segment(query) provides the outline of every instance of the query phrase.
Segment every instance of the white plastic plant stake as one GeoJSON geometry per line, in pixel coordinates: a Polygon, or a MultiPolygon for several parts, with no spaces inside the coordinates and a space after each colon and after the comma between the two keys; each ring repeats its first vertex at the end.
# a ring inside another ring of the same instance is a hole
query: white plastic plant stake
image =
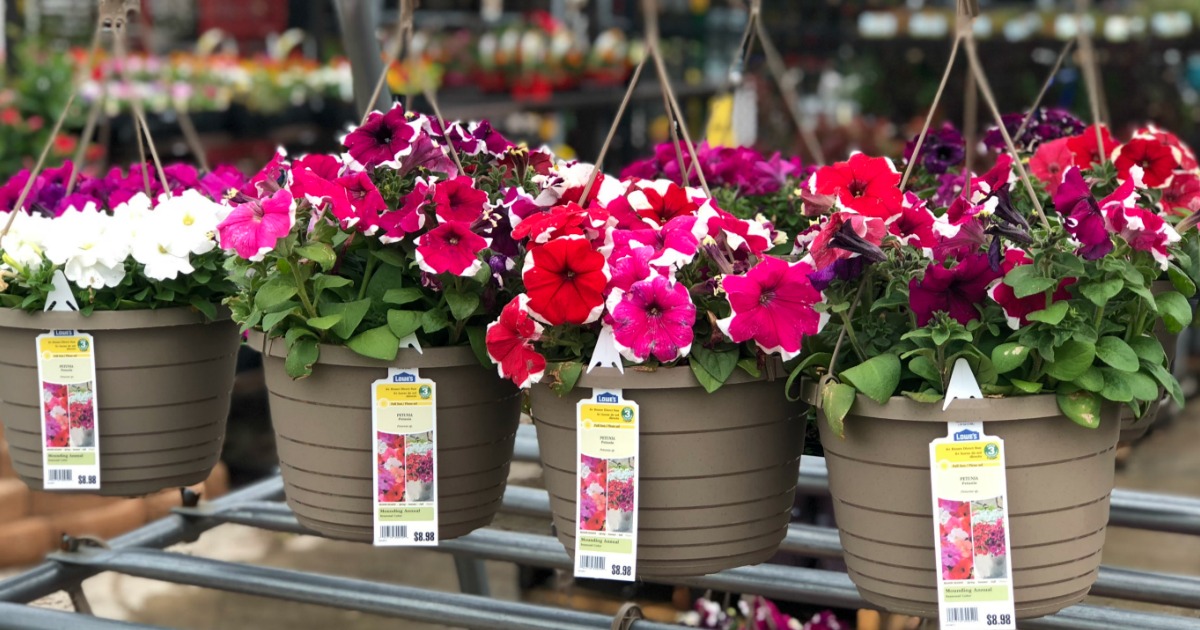
{"type": "Polygon", "coordinates": [[[399,349],[408,348],[416,350],[418,353],[423,355],[423,350],[415,333],[413,333],[399,340],[399,349]]]}
{"type": "Polygon", "coordinates": [[[944,398],[943,411],[947,410],[953,400],[960,399],[982,399],[983,395],[978,384],[977,379],[967,361],[963,358],[959,358],[956,362],[951,374],[950,381],[944,398]]]}
{"type": "Polygon", "coordinates": [[[79,311],[78,305],[72,292],[68,281],[60,269],[53,274],[52,279],[53,288],[48,297],[44,308],[44,312],[55,311],[62,312],[79,311]]]}
{"type": "Polygon", "coordinates": [[[620,354],[617,348],[613,330],[609,325],[604,325],[597,340],[587,372],[589,375],[596,366],[616,368],[623,375],[623,365],[620,354]]]}

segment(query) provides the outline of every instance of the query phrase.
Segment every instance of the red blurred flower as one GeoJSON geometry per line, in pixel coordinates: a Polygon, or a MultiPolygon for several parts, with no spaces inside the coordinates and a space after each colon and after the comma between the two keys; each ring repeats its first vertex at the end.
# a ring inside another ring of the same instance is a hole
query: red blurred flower
{"type": "Polygon", "coordinates": [[[604,256],[593,248],[582,236],[568,236],[555,239],[533,248],[528,252],[522,274],[529,300],[528,308],[534,317],[549,325],[575,324],[580,325],[597,321],[604,307],[604,292],[610,276],[604,256]]]}
{"type": "Polygon", "coordinates": [[[1113,156],[1115,165],[1122,179],[1130,179],[1131,167],[1138,166],[1143,170],[1142,180],[1147,187],[1158,188],[1166,184],[1180,165],[1180,156],[1178,151],[1155,139],[1135,137],[1125,144],[1117,148],[1113,156]]]}
{"type": "Polygon", "coordinates": [[[1169,185],[1163,191],[1161,202],[1162,213],[1184,216],[1200,211],[1200,176],[1193,172],[1176,174],[1169,185]]]}
{"type": "MultiPolygon", "coordinates": [[[[1074,156],[1074,164],[1082,169],[1091,168],[1092,164],[1100,161],[1097,149],[1097,137],[1094,125],[1087,127],[1082,133],[1068,139],[1068,146],[1074,156]]],[[[1107,127],[1101,127],[1101,134],[1103,138],[1105,156],[1109,156],[1119,145],[1112,137],[1107,127]]]]}
{"type": "Polygon", "coordinates": [[[1029,164],[1031,173],[1041,181],[1052,195],[1056,192],[1062,181],[1062,173],[1073,164],[1075,157],[1068,144],[1069,138],[1062,138],[1042,144],[1031,159],[1029,164]]]}

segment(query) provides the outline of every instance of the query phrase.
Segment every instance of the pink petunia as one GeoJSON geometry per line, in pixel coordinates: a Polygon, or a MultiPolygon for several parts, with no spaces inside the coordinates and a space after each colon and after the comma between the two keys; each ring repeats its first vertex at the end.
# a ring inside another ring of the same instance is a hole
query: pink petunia
{"type": "Polygon", "coordinates": [[[432,184],[423,178],[417,178],[414,184],[414,189],[400,199],[400,207],[395,210],[383,213],[378,219],[377,225],[381,231],[380,240],[386,244],[398,242],[406,235],[415,233],[424,226],[426,218],[425,208],[429,201],[429,195],[432,184]]]}
{"type": "Polygon", "coordinates": [[[512,381],[520,388],[525,388],[540,381],[544,374],[546,366],[546,358],[537,352],[533,344],[540,340],[543,329],[542,325],[530,317],[528,310],[528,296],[521,294],[504,307],[498,319],[487,326],[486,337],[486,348],[489,356],[497,365],[499,375],[512,381]]]}
{"type": "Polygon", "coordinates": [[[612,325],[617,348],[626,359],[641,363],[652,357],[662,363],[672,362],[688,355],[693,341],[693,327],[696,321],[696,307],[692,302],[686,286],[662,276],[655,276],[635,283],[627,291],[615,290],[609,296],[607,305],[612,317],[612,325]]]}
{"type": "Polygon", "coordinates": [[[705,237],[724,241],[732,251],[736,251],[745,247],[750,254],[757,256],[763,254],[773,246],[773,232],[765,225],[756,221],[741,219],[716,207],[711,201],[706,201],[698,211],[694,232],[700,241],[705,237]]]}
{"type": "Polygon", "coordinates": [[[804,262],[788,263],[776,258],[767,257],[743,276],[728,275],[721,282],[732,309],[731,316],[717,322],[719,328],[734,342],[740,343],[752,340],[765,353],[780,353],[784,360],[789,360],[799,355],[803,336],[817,334],[825,323],[824,317],[812,307],[822,301],[822,295],[812,285],[808,276],[815,271],[812,266],[804,262]]]}
{"type": "Polygon", "coordinates": [[[434,188],[433,201],[437,218],[442,222],[453,221],[465,222],[469,224],[474,222],[482,216],[488,201],[488,196],[486,192],[475,188],[473,178],[466,176],[460,176],[437,183],[434,188]]]}
{"type": "Polygon", "coordinates": [[[266,253],[274,249],[278,240],[288,235],[295,222],[295,204],[291,193],[283,188],[270,197],[262,201],[254,200],[238,205],[218,226],[219,241],[222,249],[235,251],[239,257],[253,261],[261,261],[266,253]]]}
{"type": "Polygon", "coordinates": [[[902,243],[928,250],[932,249],[938,242],[938,237],[934,227],[937,218],[928,208],[924,200],[920,199],[916,194],[910,192],[905,195],[902,212],[897,218],[888,225],[888,231],[899,238],[902,243]]]}
{"type": "Polygon", "coordinates": [[[1135,204],[1138,196],[1135,190],[1135,182],[1140,178],[1139,167],[1133,166],[1132,177],[1119,186],[1117,190],[1100,202],[1100,208],[1103,213],[1108,230],[1118,235],[1135,250],[1149,252],[1159,264],[1161,269],[1165,271],[1171,258],[1168,246],[1181,240],[1179,234],[1156,213],[1140,208],[1135,204]]]}
{"type": "Polygon", "coordinates": [[[627,291],[636,283],[658,274],[658,270],[650,264],[656,253],[652,246],[635,246],[624,253],[619,257],[615,255],[609,259],[611,277],[608,284],[608,291],[627,291]]]}
{"type": "Polygon", "coordinates": [[[335,182],[344,189],[344,196],[348,203],[352,214],[349,222],[341,221],[345,227],[356,227],[360,231],[369,235],[376,233],[379,229],[380,215],[388,211],[388,206],[367,172],[357,172],[340,178],[335,182]]]}
{"type": "Polygon", "coordinates": [[[488,247],[488,240],[472,232],[469,224],[462,222],[446,222],[424,234],[417,240],[416,257],[421,270],[434,274],[449,273],[462,277],[471,277],[482,268],[483,262],[479,254],[488,247]]]}
{"type": "Polygon", "coordinates": [[[1045,185],[1047,191],[1054,195],[1062,181],[1063,172],[1074,163],[1074,155],[1068,145],[1068,138],[1061,138],[1042,144],[1038,149],[1029,162],[1030,172],[1045,185]]]}

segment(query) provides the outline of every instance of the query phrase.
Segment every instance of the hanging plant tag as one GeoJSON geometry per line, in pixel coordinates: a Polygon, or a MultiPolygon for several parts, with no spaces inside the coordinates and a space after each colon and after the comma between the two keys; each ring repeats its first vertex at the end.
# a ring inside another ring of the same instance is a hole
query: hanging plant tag
{"type": "Polygon", "coordinates": [[[438,538],[436,420],[436,384],[430,379],[421,379],[417,369],[389,369],[388,377],[372,383],[372,416],[374,508],[374,544],[380,546],[436,546],[438,538]]]}
{"type": "Polygon", "coordinates": [[[95,490],[100,488],[101,481],[98,438],[99,419],[96,390],[95,351],[93,336],[72,330],[61,330],[39,335],[36,340],[39,394],[42,403],[43,485],[46,490],[95,490]]]}
{"type": "Polygon", "coordinates": [[[933,503],[935,552],[938,568],[938,596],[941,627],[946,630],[1016,629],[1015,617],[1004,446],[1003,440],[985,434],[981,422],[949,422],[948,437],[936,439],[930,445],[930,457],[933,503]]]}
{"type": "Polygon", "coordinates": [[[575,542],[575,577],[634,581],[636,574],[639,432],[639,408],[636,402],[625,399],[621,390],[604,390],[596,389],[592,398],[579,401],[577,405],[577,443],[578,509],[575,542]]]}

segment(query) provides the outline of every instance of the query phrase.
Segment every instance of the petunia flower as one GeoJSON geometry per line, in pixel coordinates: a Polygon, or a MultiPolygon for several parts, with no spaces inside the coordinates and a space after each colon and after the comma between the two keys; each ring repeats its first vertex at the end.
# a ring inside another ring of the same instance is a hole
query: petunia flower
{"type": "Polygon", "coordinates": [[[115,286],[123,280],[126,272],[125,262],[130,252],[130,240],[112,232],[117,226],[114,218],[90,205],[82,209],[68,211],[54,221],[53,238],[47,238],[44,251],[46,258],[56,265],[62,265],[65,277],[79,287],[87,289],[101,289],[115,286]]]}
{"type": "Polygon", "coordinates": [[[937,235],[934,229],[936,217],[928,208],[924,200],[920,199],[915,193],[909,192],[905,196],[901,214],[887,226],[888,231],[893,235],[897,236],[902,243],[911,245],[930,251],[937,243],[937,235]]]}
{"type": "Polygon", "coordinates": [[[832,215],[819,228],[808,247],[808,252],[813,256],[813,264],[818,269],[828,267],[838,260],[862,256],[871,262],[880,262],[886,258],[879,246],[889,231],[881,219],[866,216],[851,212],[837,212],[832,215]]]}
{"type": "Polygon", "coordinates": [[[612,326],[617,348],[626,359],[640,363],[652,357],[662,363],[668,363],[687,356],[690,352],[694,334],[693,330],[696,320],[696,306],[692,303],[687,287],[662,276],[653,277],[634,283],[628,291],[614,290],[607,299],[607,306],[612,318],[612,326]]]}
{"type": "Polygon", "coordinates": [[[604,308],[604,292],[611,275],[603,254],[595,250],[587,240],[580,236],[568,236],[555,239],[532,248],[527,254],[522,274],[529,300],[528,309],[536,319],[553,326],[568,324],[582,325],[597,321],[604,308]]]}
{"type": "Polygon", "coordinates": [[[670,220],[661,229],[611,230],[608,237],[612,242],[612,252],[609,259],[616,258],[624,255],[634,248],[642,246],[651,246],[654,252],[654,258],[651,262],[654,266],[680,268],[694,260],[699,250],[699,240],[695,234],[696,216],[680,216],[670,220]]]}
{"type": "Polygon", "coordinates": [[[1104,216],[1091,193],[1091,189],[1083,178],[1078,167],[1071,167],[1064,174],[1062,183],[1053,197],[1054,207],[1064,218],[1064,226],[1069,234],[1082,245],[1076,252],[1086,260],[1096,260],[1105,256],[1114,248],[1104,216]]]}
{"type": "Polygon", "coordinates": [[[1143,137],[1135,137],[1117,148],[1113,153],[1113,161],[1121,178],[1128,179],[1132,168],[1136,166],[1141,168],[1143,172],[1142,178],[1145,186],[1152,188],[1160,188],[1168,184],[1176,169],[1180,167],[1182,157],[1180,151],[1156,139],[1143,137]]]}
{"type": "Polygon", "coordinates": [[[1163,191],[1160,206],[1163,213],[1168,215],[1187,216],[1200,211],[1200,175],[1194,172],[1177,173],[1172,179],[1170,183],[1163,191]]]}
{"type": "Polygon", "coordinates": [[[721,331],[737,344],[752,340],[765,353],[778,353],[787,361],[799,355],[803,336],[818,334],[825,322],[825,316],[818,314],[813,307],[822,301],[822,295],[812,285],[807,275],[814,271],[812,266],[804,262],[788,263],[776,258],[767,257],[742,276],[729,275],[722,280],[722,287],[727,295],[732,311],[730,316],[717,322],[721,331]]]}
{"type": "Polygon", "coordinates": [[[430,180],[420,177],[415,180],[413,190],[401,198],[399,207],[395,210],[385,212],[378,217],[377,225],[380,231],[380,239],[385,245],[400,241],[406,235],[415,233],[424,227],[426,216],[425,207],[429,203],[430,193],[433,186],[430,180]]]}
{"type": "Polygon", "coordinates": [[[343,142],[351,156],[364,166],[370,168],[394,160],[408,149],[416,132],[410,125],[401,106],[397,105],[386,113],[372,112],[366,122],[347,135],[343,142]]]}
{"type": "Polygon", "coordinates": [[[653,226],[662,226],[675,217],[694,216],[700,206],[689,197],[687,189],[667,180],[637,182],[626,196],[635,212],[653,226]]]}
{"type": "Polygon", "coordinates": [[[356,227],[360,231],[369,235],[376,233],[380,226],[380,215],[388,211],[388,206],[367,172],[355,172],[336,179],[336,184],[344,188],[344,197],[348,203],[351,214],[348,220],[338,217],[342,222],[344,228],[356,227]]]}
{"type": "MultiPolygon", "coordinates": [[[[926,171],[932,174],[942,174],[963,161],[966,155],[966,146],[962,135],[952,123],[946,121],[940,129],[931,130],[926,136],[921,148],[920,162],[926,171]]],[[[912,160],[917,138],[913,138],[905,145],[904,158],[906,162],[912,160]]]]}
{"type": "Polygon", "coordinates": [[[1147,138],[1155,140],[1179,151],[1180,159],[1179,168],[1186,171],[1192,171],[1198,168],[1197,157],[1193,150],[1176,135],[1153,125],[1140,129],[1134,134],[1135,138],[1147,138]]]}
{"type": "Polygon", "coordinates": [[[200,178],[199,185],[201,191],[207,196],[215,201],[223,199],[231,191],[237,191],[245,185],[247,178],[240,170],[230,165],[221,164],[217,166],[200,178]]]}
{"type": "Polygon", "coordinates": [[[471,277],[481,270],[484,263],[480,256],[481,252],[488,247],[488,240],[471,231],[471,226],[464,222],[451,221],[444,223],[417,238],[416,258],[419,266],[423,271],[433,274],[449,273],[462,277],[471,277]]]}
{"type": "Polygon", "coordinates": [[[983,254],[968,254],[958,259],[948,268],[941,262],[935,262],[927,267],[923,278],[910,280],[910,305],[916,316],[918,325],[923,326],[928,324],[935,312],[945,312],[964,325],[980,317],[978,308],[984,304],[989,285],[1000,276],[1000,272],[992,268],[987,256],[983,254]]]}
{"type": "MultiPolygon", "coordinates": [[[[1094,164],[1100,161],[1100,153],[1097,149],[1097,137],[1095,125],[1090,125],[1078,134],[1068,139],[1068,146],[1074,155],[1074,165],[1082,169],[1089,169],[1094,164]]],[[[1107,127],[1101,126],[1101,133],[1103,144],[1103,155],[1107,159],[1120,144],[1113,139],[1107,127]]]]}
{"type": "Polygon", "coordinates": [[[655,249],[650,246],[636,246],[619,256],[615,255],[609,259],[610,273],[611,277],[608,286],[608,292],[617,291],[627,291],[636,283],[658,274],[660,272],[650,263],[656,254],[655,249]]]}
{"type": "Polygon", "coordinates": [[[557,238],[571,236],[585,236],[590,242],[601,238],[609,215],[604,209],[594,206],[585,209],[572,201],[562,205],[554,206],[544,211],[526,217],[513,229],[513,239],[522,240],[528,238],[531,242],[541,244],[557,238]]]}
{"type": "Polygon", "coordinates": [[[1156,213],[1136,206],[1138,195],[1134,189],[1136,183],[1140,178],[1139,167],[1133,166],[1130,177],[1099,204],[1109,230],[1118,235],[1135,250],[1149,252],[1159,264],[1161,269],[1165,271],[1171,258],[1168,250],[1168,246],[1181,240],[1180,235],[1156,213]]]}
{"type": "Polygon", "coordinates": [[[1069,146],[1067,137],[1041,144],[1029,162],[1030,172],[1045,185],[1047,191],[1054,195],[1062,181],[1062,173],[1074,163],[1074,155],[1069,146]]]}
{"type": "Polygon", "coordinates": [[[769,227],[757,221],[741,219],[718,208],[710,200],[702,204],[698,212],[694,232],[700,241],[707,237],[724,241],[730,249],[736,252],[743,249],[751,255],[758,256],[764,253],[774,245],[774,235],[769,227]]]}
{"type": "Polygon", "coordinates": [[[543,329],[542,325],[530,317],[528,309],[528,295],[521,294],[507,304],[496,321],[488,325],[485,338],[488,355],[497,366],[499,375],[512,381],[520,388],[525,388],[540,381],[544,374],[546,366],[546,358],[536,351],[534,343],[540,340],[543,329]]]}
{"type": "Polygon", "coordinates": [[[242,258],[257,262],[262,260],[266,253],[274,249],[279,239],[288,235],[295,222],[295,204],[291,193],[285,189],[281,189],[265,200],[253,200],[236,206],[217,227],[222,249],[234,251],[242,258]]]}
{"type": "Polygon", "coordinates": [[[847,161],[819,168],[809,180],[809,191],[819,194],[836,195],[843,206],[864,215],[889,220],[900,211],[902,197],[899,189],[900,175],[889,158],[869,157],[862,153],[856,153],[847,161]]]}
{"type": "MultiPolygon", "coordinates": [[[[988,290],[988,295],[1002,307],[1008,324],[1014,331],[1029,323],[1028,315],[1048,308],[1045,294],[1039,293],[1022,298],[1017,298],[1013,288],[1003,282],[1003,276],[994,281],[988,290]]],[[[1005,275],[1017,267],[1034,263],[1023,250],[1012,248],[1005,252],[1001,266],[1001,273],[1005,275]]],[[[1051,303],[1070,299],[1070,293],[1066,288],[1075,283],[1075,278],[1063,279],[1051,297],[1051,303]]]]}
{"type": "Polygon", "coordinates": [[[437,218],[442,222],[451,221],[457,221],[472,223],[481,218],[488,201],[488,196],[487,192],[475,188],[473,178],[466,176],[461,176],[438,182],[434,188],[433,201],[437,218]]]}

